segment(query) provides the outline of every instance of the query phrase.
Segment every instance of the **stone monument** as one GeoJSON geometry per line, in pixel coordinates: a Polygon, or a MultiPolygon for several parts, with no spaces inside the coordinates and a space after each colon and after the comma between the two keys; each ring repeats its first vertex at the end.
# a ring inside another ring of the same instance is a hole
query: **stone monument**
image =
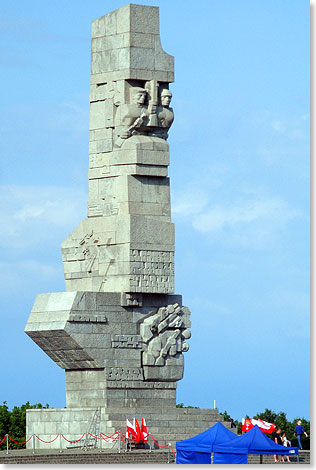
{"type": "Polygon", "coordinates": [[[168,133],[175,117],[170,105],[172,94],[168,87],[174,80],[174,58],[162,50],[159,33],[158,7],[129,4],[92,22],[92,50],[90,104],[89,185],[88,215],[62,244],[62,257],[67,292],[38,294],[24,332],[66,372],[66,409],[31,410],[27,411],[27,434],[36,433],[48,441],[60,432],[74,439],[87,431],[92,422],[106,435],[118,429],[124,430],[126,419],[145,417],[149,429],[157,439],[173,442],[203,431],[221,418],[216,410],[176,409],[176,384],[183,376],[185,352],[189,350],[190,326],[190,310],[183,305],[181,295],[174,295],[174,228],[170,214],[170,191],[168,174],[169,156],[168,133]]]}

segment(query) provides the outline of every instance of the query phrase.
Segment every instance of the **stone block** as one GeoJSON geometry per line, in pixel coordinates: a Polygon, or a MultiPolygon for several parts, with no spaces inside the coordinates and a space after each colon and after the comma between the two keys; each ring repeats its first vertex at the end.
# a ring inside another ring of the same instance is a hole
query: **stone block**
{"type": "MultiPolygon", "coordinates": [[[[96,141],[100,140],[111,139],[112,137],[112,133],[111,129],[106,128],[104,129],[97,129],[93,131],[93,138],[89,139],[92,141],[96,141]]],[[[113,114],[113,100],[105,100],[105,111],[106,115],[111,114],[113,114]]]]}
{"type": "Polygon", "coordinates": [[[117,31],[116,26],[116,11],[113,11],[104,16],[92,21],[92,38],[101,37],[107,35],[112,35],[116,34],[117,31]]]}
{"type": "Polygon", "coordinates": [[[141,48],[154,49],[154,37],[153,35],[149,33],[144,33],[132,32],[130,33],[124,34],[124,41],[125,47],[132,47],[141,48]]]}
{"type": "Polygon", "coordinates": [[[103,349],[107,348],[111,348],[111,340],[110,335],[102,333],[100,334],[96,333],[93,333],[89,334],[73,334],[72,336],[73,338],[81,347],[86,348],[103,349]]]}
{"type": "Polygon", "coordinates": [[[154,36],[154,48],[155,66],[155,70],[159,70],[171,73],[173,76],[174,64],[174,57],[164,52],[161,46],[161,43],[159,35],[155,35],[157,36],[154,36]]]}
{"type": "Polygon", "coordinates": [[[54,312],[59,310],[63,310],[65,311],[70,309],[73,303],[74,298],[76,294],[72,292],[63,293],[38,294],[35,301],[34,305],[31,312],[54,312]]]}
{"type": "Polygon", "coordinates": [[[124,34],[114,34],[110,35],[99,37],[92,38],[91,45],[91,49],[92,53],[96,52],[100,52],[109,50],[110,51],[114,49],[118,49],[124,47],[126,47],[126,42],[124,36],[124,34]]]}
{"type": "Polygon", "coordinates": [[[115,348],[117,349],[111,349],[106,351],[111,351],[113,359],[118,359],[118,360],[122,359],[127,360],[137,360],[140,364],[141,355],[141,351],[138,349],[131,349],[133,348],[127,349],[121,349],[115,348]]]}
{"type": "Polygon", "coordinates": [[[74,279],[70,280],[66,279],[65,282],[66,290],[69,291],[92,291],[92,281],[91,277],[90,279],[85,278],[83,279],[74,279]]]}
{"type": "MultiPolygon", "coordinates": [[[[109,155],[107,154],[102,153],[98,154],[94,154],[90,153],[90,169],[102,168],[109,165],[109,155]]],[[[107,131],[107,129],[98,129],[94,131],[93,131],[95,136],[97,134],[96,133],[100,131],[100,133],[104,131],[107,131]]],[[[99,173],[100,177],[104,174],[101,172],[99,173]]],[[[107,175],[109,171],[109,168],[106,173],[107,175]]],[[[89,175],[89,179],[91,179],[90,177],[89,175]]]]}
{"type": "Polygon", "coordinates": [[[174,253],[174,245],[170,244],[150,243],[131,242],[129,246],[131,250],[143,250],[148,251],[146,250],[153,251],[160,251],[165,252],[174,253]]]}
{"type": "Polygon", "coordinates": [[[153,49],[149,48],[139,47],[132,47],[128,50],[130,51],[129,64],[131,69],[137,69],[148,70],[150,71],[155,69],[155,57],[153,53],[153,49]]]}
{"type": "Polygon", "coordinates": [[[115,11],[117,24],[117,33],[129,33],[130,31],[130,5],[126,5],[122,7],[115,11]]]}
{"type": "Polygon", "coordinates": [[[183,377],[183,365],[174,365],[166,367],[148,366],[144,366],[144,374],[145,380],[164,380],[168,381],[181,380],[183,377]]]}
{"type": "Polygon", "coordinates": [[[118,50],[117,55],[117,62],[116,69],[125,70],[129,69],[130,68],[131,60],[131,49],[126,47],[127,48],[122,48],[118,50]]]}
{"type": "Polygon", "coordinates": [[[159,166],[149,165],[139,164],[141,165],[133,164],[128,165],[124,164],[122,165],[111,165],[109,168],[109,176],[118,176],[127,174],[136,175],[140,175],[155,176],[164,177],[168,175],[168,170],[166,166],[159,166]]]}
{"type": "Polygon", "coordinates": [[[126,141],[120,150],[114,150],[109,156],[109,163],[111,166],[116,165],[123,165],[132,164],[154,166],[169,166],[169,152],[164,151],[160,150],[145,150],[134,148],[133,151],[126,147],[128,140],[132,140],[136,138],[132,137],[126,141]]]}
{"type": "Polygon", "coordinates": [[[129,203],[136,202],[141,202],[144,204],[170,204],[170,194],[169,179],[167,178],[140,176],[129,176],[121,177],[115,179],[115,188],[119,203],[120,201],[129,203]]]}
{"type": "MultiPolygon", "coordinates": [[[[154,7],[142,5],[130,4],[130,32],[149,33],[159,35],[159,7],[154,7]]],[[[119,22],[119,16],[118,19],[119,22]]]]}
{"type": "Polygon", "coordinates": [[[56,422],[54,421],[48,421],[44,423],[44,434],[50,435],[54,435],[58,434],[58,432],[57,427],[58,427],[56,422]]]}
{"type": "MultiPolygon", "coordinates": [[[[89,143],[89,153],[94,154],[111,152],[113,147],[112,136],[112,135],[108,138],[103,140],[99,140],[93,141],[89,143]]],[[[109,133],[112,134],[112,130],[109,129],[109,133]]]]}
{"type": "Polygon", "coordinates": [[[174,244],[174,224],[155,219],[151,217],[147,216],[131,215],[130,220],[130,240],[131,242],[155,244],[174,244]]]}
{"type": "Polygon", "coordinates": [[[124,334],[137,334],[138,332],[138,325],[134,323],[129,322],[127,323],[122,323],[121,326],[121,332],[124,334]]]}
{"type": "MultiPolygon", "coordinates": [[[[90,130],[98,129],[102,129],[104,128],[106,123],[105,106],[105,101],[97,101],[99,102],[94,102],[90,104],[90,130]]],[[[98,56],[100,55],[96,55],[95,59],[96,61],[98,56]]]]}

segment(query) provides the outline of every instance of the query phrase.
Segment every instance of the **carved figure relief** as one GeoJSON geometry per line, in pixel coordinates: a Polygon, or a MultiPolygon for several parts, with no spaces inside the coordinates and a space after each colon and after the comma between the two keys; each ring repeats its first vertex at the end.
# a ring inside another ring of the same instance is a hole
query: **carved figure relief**
{"type": "Polygon", "coordinates": [[[172,93],[166,88],[162,89],[159,96],[159,84],[156,80],[152,80],[145,83],[145,88],[138,86],[131,87],[130,92],[130,103],[118,105],[118,109],[116,123],[118,138],[115,145],[119,148],[123,143],[123,141],[134,135],[142,135],[159,137],[166,140],[168,136],[168,131],[172,124],[174,119],[173,109],[169,107],[172,97],[172,93]]]}
{"type": "Polygon", "coordinates": [[[129,137],[138,133],[144,132],[144,128],[149,121],[148,114],[148,106],[145,105],[147,98],[147,94],[146,90],[140,87],[133,87],[131,90],[131,104],[123,105],[121,109],[121,123],[123,127],[120,133],[120,137],[123,139],[127,139],[129,137]]]}
{"type": "Polygon", "coordinates": [[[171,126],[173,122],[174,118],[174,114],[172,108],[169,107],[172,98],[172,94],[168,89],[164,89],[161,93],[161,105],[158,109],[158,117],[161,127],[166,128],[168,131],[171,126]]]}
{"type": "Polygon", "coordinates": [[[143,362],[143,366],[156,366],[160,367],[166,365],[166,360],[171,357],[177,357],[182,353],[188,351],[189,345],[186,340],[191,337],[191,333],[186,327],[186,320],[183,310],[177,303],[166,307],[161,307],[157,313],[144,320],[140,328],[142,339],[144,343],[143,362]]]}

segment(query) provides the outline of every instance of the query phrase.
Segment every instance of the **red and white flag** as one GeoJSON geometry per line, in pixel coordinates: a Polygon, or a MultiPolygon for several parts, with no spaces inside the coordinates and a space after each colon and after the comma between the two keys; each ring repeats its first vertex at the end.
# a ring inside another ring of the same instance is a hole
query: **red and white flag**
{"type": "Polygon", "coordinates": [[[251,429],[256,425],[258,425],[258,426],[263,433],[270,434],[274,431],[276,426],[274,424],[266,422],[260,419],[256,420],[257,419],[243,419],[242,422],[242,431],[243,433],[247,432],[251,429]]]}
{"type": "Polygon", "coordinates": [[[146,422],[144,418],[142,418],[141,425],[141,430],[142,438],[143,442],[147,442],[148,440],[148,434],[149,436],[147,429],[146,422]]]}
{"type": "Polygon", "coordinates": [[[135,427],[136,431],[136,443],[140,443],[138,442],[142,441],[142,436],[141,429],[138,422],[136,418],[134,418],[135,427]]]}
{"type": "Polygon", "coordinates": [[[133,439],[136,443],[143,442],[147,442],[148,440],[149,432],[148,434],[146,423],[144,418],[142,418],[141,425],[140,427],[139,424],[136,418],[133,418],[133,425],[126,417],[126,438],[133,439]]]}
{"type": "Polygon", "coordinates": [[[134,424],[130,423],[130,422],[126,417],[126,438],[129,438],[136,439],[137,435],[135,424],[135,421],[134,424]]]}

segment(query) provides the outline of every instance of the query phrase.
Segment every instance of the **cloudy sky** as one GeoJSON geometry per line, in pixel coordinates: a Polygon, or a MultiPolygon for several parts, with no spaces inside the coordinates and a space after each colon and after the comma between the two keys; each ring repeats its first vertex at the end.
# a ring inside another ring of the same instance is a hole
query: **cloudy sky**
{"type": "MultiPolygon", "coordinates": [[[[220,411],[226,410],[236,419],[268,409],[286,412],[290,420],[299,416],[309,418],[309,40],[309,2],[305,0],[200,0],[193,2],[158,0],[154,2],[143,0],[143,4],[160,6],[160,28],[163,50],[175,56],[175,82],[171,87],[176,118],[170,134],[171,164],[170,168],[173,221],[176,225],[176,289],[192,312],[192,335],[189,352],[185,356],[185,377],[178,386],[178,402],[203,407],[212,407],[214,399],[220,411]]],[[[1,175],[0,198],[2,227],[1,248],[1,375],[0,402],[6,400],[10,406],[40,402],[55,407],[65,407],[64,373],[23,332],[37,293],[65,291],[60,244],[86,215],[87,198],[89,86],[90,70],[90,27],[92,20],[124,5],[122,0],[73,0],[49,2],[16,0],[1,3],[0,37],[1,123],[1,175]]]]}

